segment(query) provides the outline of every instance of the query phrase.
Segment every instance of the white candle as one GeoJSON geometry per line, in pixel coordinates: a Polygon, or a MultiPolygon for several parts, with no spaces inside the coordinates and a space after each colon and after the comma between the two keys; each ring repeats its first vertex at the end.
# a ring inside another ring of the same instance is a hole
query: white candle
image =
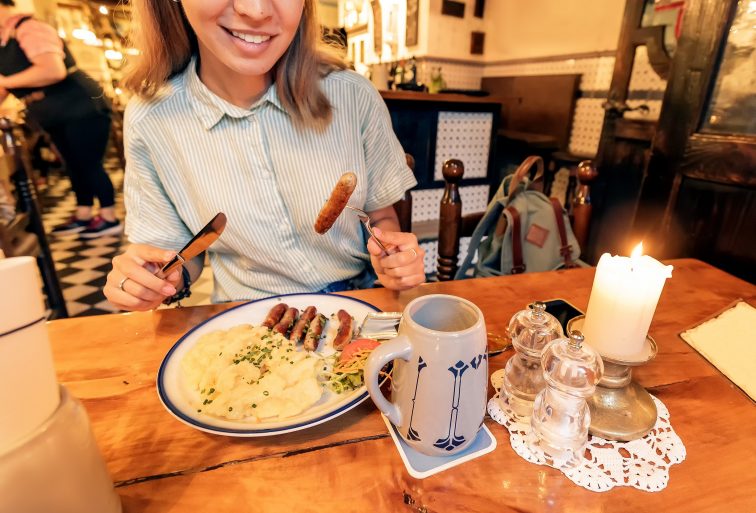
{"type": "Polygon", "coordinates": [[[0,455],[38,427],[50,417],[59,404],[59,393],[44,316],[45,312],[42,294],[42,286],[35,259],[31,257],[0,259],[0,406],[0,455]]]}
{"type": "Polygon", "coordinates": [[[631,257],[613,256],[607,253],[602,255],[596,268],[596,272],[583,326],[584,339],[603,356],[631,361],[636,359],[642,351],[645,339],[666,279],[671,277],[672,266],[662,264],[650,256],[642,255],[642,245],[638,244],[631,257]]]}

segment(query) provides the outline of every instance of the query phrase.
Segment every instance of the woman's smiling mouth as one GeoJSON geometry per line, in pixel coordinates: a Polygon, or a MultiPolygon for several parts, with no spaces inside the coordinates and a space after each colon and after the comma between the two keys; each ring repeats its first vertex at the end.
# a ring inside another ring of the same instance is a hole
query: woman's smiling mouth
{"type": "Polygon", "coordinates": [[[260,44],[264,43],[270,40],[272,36],[267,34],[253,34],[234,30],[223,27],[226,32],[230,34],[230,35],[247,43],[260,44]]]}

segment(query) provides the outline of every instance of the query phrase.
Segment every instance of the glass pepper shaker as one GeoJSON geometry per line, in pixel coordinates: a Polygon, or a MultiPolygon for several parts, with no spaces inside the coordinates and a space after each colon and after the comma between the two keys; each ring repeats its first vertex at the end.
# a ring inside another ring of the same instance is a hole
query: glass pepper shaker
{"type": "Polygon", "coordinates": [[[541,357],[544,347],[553,340],[564,336],[561,325],[555,317],[545,311],[546,305],[542,302],[533,302],[528,308],[517,313],[512,317],[508,328],[516,354],[511,357],[506,364],[502,390],[511,410],[521,417],[528,417],[532,414],[535,397],[546,385],[541,364],[541,357]]]}
{"type": "Polygon", "coordinates": [[[590,413],[586,399],[592,395],[603,374],[603,363],[599,353],[584,342],[584,337],[580,331],[575,330],[570,333],[568,338],[561,338],[553,341],[544,349],[542,359],[543,373],[547,386],[535,399],[534,408],[531,424],[539,446],[556,462],[568,465],[579,460],[583,448],[587,441],[590,422],[590,413]]]}

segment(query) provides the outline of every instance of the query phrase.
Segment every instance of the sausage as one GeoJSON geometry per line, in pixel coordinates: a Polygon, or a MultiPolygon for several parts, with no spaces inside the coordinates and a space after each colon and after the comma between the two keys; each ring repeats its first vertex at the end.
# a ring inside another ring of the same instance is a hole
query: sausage
{"type": "Polygon", "coordinates": [[[321,314],[317,314],[317,316],[310,322],[308,330],[304,340],[303,346],[306,351],[315,351],[318,346],[322,332],[326,322],[326,317],[321,314]]]}
{"type": "Polygon", "coordinates": [[[312,306],[308,306],[304,311],[292,329],[289,338],[292,342],[298,343],[302,341],[306,329],[308,329],[311,322],[315,317],[317,313],[316,307],[312,306]]]}
{"type": "Polygon", "coordinates": [[[346,206],[350,197],[356,188],[357,182],[357,176],[352,172],[347,172],[341,176],[332,192],[330,197],[321,210],[315,222],[314,227],[315,231],[319,234],[324,234],[330,229],[346,206]]]}
{"type": "Polygon", "coordinates": [[[289,330],[294,324],[297,318],[299,312],[297,308],[291,307],[286,310],[283,316],[280,320],[272,329],[285,336],[289,330]]]}
{"type": "Polygon", "coordinates": [[[283,303],[279,303],[270,310],[262,324],[262,326],[272,329],[281,319],[284,314],[289,306],[283,303]]]}
{"type": "Polygon", "coordinates": [[[337,312],[337,318],[339,321],[339,326],[337,334],[333,342],[334,349],[341,350],[349,343],[352,337],[352,325],[353,319],[349,313],[342,309],[337,312]]]}

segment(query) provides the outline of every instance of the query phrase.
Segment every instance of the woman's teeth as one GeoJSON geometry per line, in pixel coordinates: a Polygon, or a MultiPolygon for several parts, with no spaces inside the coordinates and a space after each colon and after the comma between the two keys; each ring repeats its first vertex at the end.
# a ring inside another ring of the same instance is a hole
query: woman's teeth
{"type": "Polygon", "coordinates": [[[270,36],[266,35],[256,35],[248,34],[232,31],[230,32],[233,36],[250,43],[260,44],[270,39],[270,36]]]}

